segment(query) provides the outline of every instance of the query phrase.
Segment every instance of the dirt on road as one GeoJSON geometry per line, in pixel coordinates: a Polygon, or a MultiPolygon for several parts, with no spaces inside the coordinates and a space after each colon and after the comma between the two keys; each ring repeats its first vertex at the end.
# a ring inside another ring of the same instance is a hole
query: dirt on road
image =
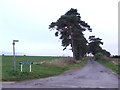
{"type": "Polygon", "coordinates": [[[88,60],[88,62],[84,67],[74,70],[70,70],[63,73],[59,75],[46,78],[30,80],[18,82],[2,82],[2,87],[5,88],[118,88],[118,76],[109,69],[100,64],[93,60],[88,60]]]}

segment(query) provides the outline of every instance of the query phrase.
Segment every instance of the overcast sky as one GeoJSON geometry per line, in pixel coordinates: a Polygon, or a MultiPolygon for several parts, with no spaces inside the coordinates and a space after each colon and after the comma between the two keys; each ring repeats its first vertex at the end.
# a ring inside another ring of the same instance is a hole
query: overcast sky
{"type": "Polygon", "coordinates": [[[48,28],[51,23],[57,21],[60,17],[60,16],[65,14],[66,12],[72,8],[73,8],[77,9],[81,16],[81,19],[90,25],[92,29],[92,32],[86,31],[84,33],[87,40],[89,36],[94,35],[97,37],[101,38],[104,43],[102,47],[107,50],[112,54],[118,54],[118,1],[120,0],[0,0],[0,32],[1,36],[0,41],[0,48],[1,52],[0,53],[8,54],[12,54],[12,41],[15,40],[19,40],[19,42],[16,42],[15,46],[16,48],[16,53],[19,55],[24,55],[24,54],[28,55],[51,56],[71,56],[72,54],[68,47],[68,49],[64,51],[63,52],[63,47],[61,46],[61,42],[58,37],[55,37],[54,32],[55,31],[50,31],[48,28]]]}

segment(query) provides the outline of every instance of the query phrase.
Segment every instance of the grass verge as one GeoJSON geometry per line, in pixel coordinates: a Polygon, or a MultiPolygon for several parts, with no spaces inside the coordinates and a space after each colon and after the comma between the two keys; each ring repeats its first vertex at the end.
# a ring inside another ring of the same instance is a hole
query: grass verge
{"type": "Polygon", "coordinates": [[[2,56],[2,81],[19,81],[31,79],[42,78],[51,76],[60,74],[61,73],[67,70],[79,67],[85,65],[86,61],[87,63],[87,58],[85,58],[81,61],[71,62],[70,64],[69,58],[63,57],[65,58],[61,57],[49,57],[33,56],[17,56],[16,59],[17,59],[16,62],[17,72],[13,72],[13,57],[11,56],[2,56]],[[19,62],[21,62],[22,61],[29,61],[36,62],[40,63],[38,62],[44,62],[42,61],[46,62],[42,64],[33,64],[32,67],[32,72],[29,72],[29,65],[23,65],[23,72],[20,72],[20,67],[19,62]]]}
{"type": "Polygon", "coordinates": [[[118,57],[118,59],[104,56],[103,54],[99,53],[95,55],[94,58],[95,60],[101,64],[102,64],[107,67],[111,69],[111,70],[119,75],[120,75],[120,66],[119,61],[120,59],[118,57]]]}
{"type": "Polygon", "coordinates": [[[120,75],[120,71],[119,68],[120,70],[120,65],[118,63],[117,65],[113,63],[110,61],[103,59],[100,59],[96,60],[96,61],[105,66],[108,68],[112,69],[111,70],[119,75],[120,75]]]}

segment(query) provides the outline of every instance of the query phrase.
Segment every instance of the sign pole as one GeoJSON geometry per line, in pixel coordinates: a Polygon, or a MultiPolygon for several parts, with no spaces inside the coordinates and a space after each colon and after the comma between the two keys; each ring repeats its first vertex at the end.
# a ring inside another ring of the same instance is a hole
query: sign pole
{"type": "Polygon", "coordinates": [[[16,64],[15,53],[15,42],[13,42],[13,54],[14,66],[14,72],[16,72],[16,64]]]}
{"type": "Polygon", "coordinates": [[[13,40],[13,54],[14,66],[14,72],[16,72],[16,64],[15,51],[15,42],[19,42],[19,40],[13,40]]]}

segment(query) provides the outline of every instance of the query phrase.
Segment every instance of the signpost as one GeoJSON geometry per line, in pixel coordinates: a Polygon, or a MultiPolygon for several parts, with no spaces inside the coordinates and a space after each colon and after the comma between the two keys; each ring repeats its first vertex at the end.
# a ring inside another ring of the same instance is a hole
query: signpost
{"type": "Polygon", "coordinates": [[[31,71],[31,64],[33,64],[33,62],[22,62],[18,63],[21,65],[21,71],[22,73],[22,68],[23,64],[30,64],[30,73],[31,71]]]}
{"type": "Polygon", "coordinates": [[[12,42],[13,46],[13,53],[14,59],[13,57],[14,65],[14,72],[16,72],[16,64],[15,51],[15,42],[19,42],[19,40],[13,40],[13,44],[12,42]]]}

